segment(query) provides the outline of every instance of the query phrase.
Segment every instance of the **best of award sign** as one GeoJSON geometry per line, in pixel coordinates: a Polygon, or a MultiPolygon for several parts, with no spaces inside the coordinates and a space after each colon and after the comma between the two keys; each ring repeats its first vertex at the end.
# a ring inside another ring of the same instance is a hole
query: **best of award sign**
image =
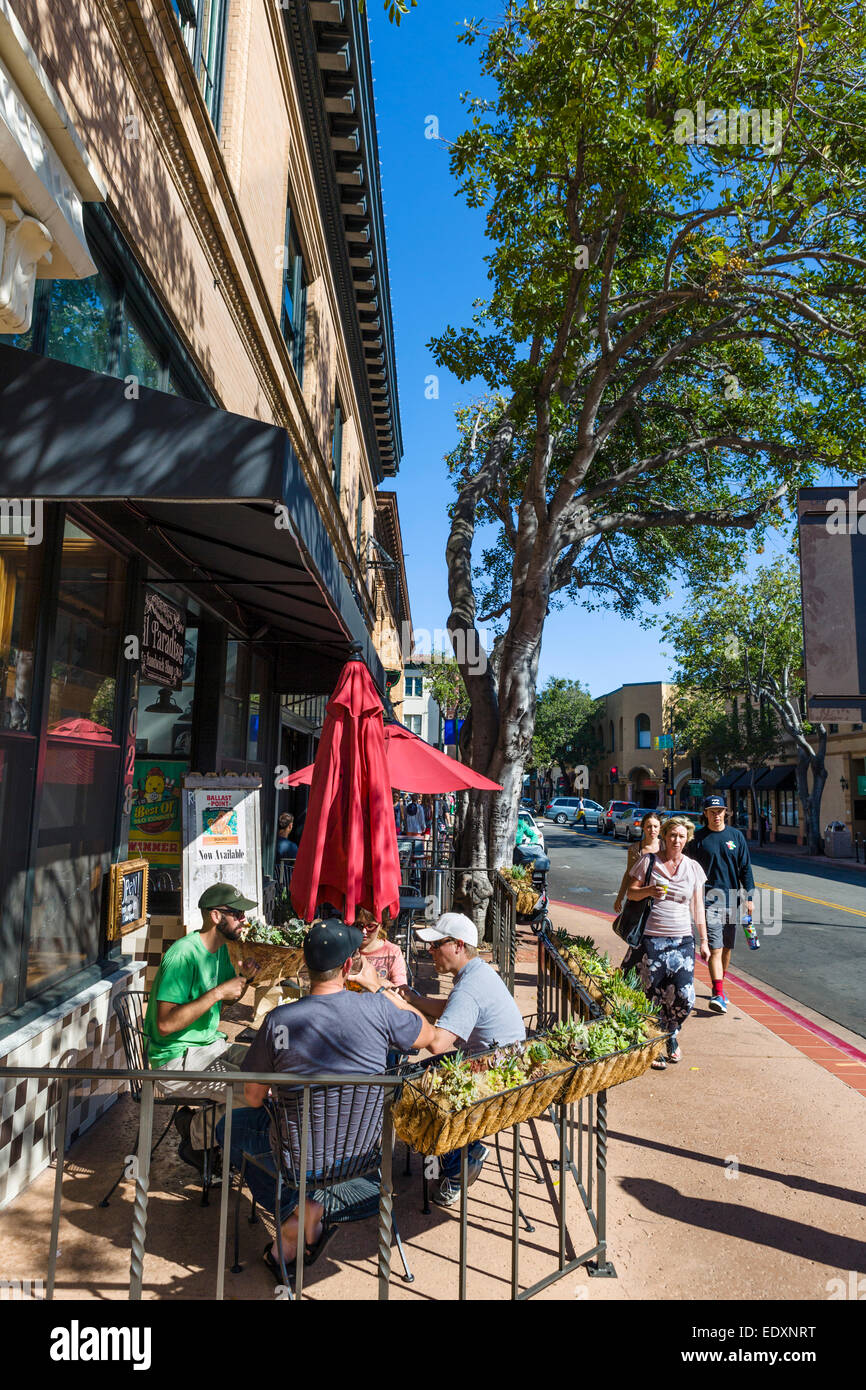
{"type": "Polygon", "coordinates": [[[175,690],[181,688],[184,659],[185,616],[182,609],[155,591],[145,590],[143,632],[141,648],[141,681],[175,690]]]}
{"type": "Polygon", "coordinates": [[[197,904],[203,892],[217,882],[231,884],[243,896],[256,902],[257,910],[248,914],[262,916],[262,878],[260,832],[260,777],[246,774],[206,776],[193,772],[183,778],[182,805],[183,831],[183,921],[188,931],[200,927],[200,916],[197,904]]]}

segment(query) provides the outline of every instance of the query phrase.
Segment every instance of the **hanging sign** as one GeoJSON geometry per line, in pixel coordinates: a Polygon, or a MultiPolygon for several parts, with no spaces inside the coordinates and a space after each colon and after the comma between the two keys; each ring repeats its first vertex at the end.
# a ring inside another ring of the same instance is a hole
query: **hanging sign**
{"type": "Polygon", "coordinates": [[[200,926],[198,900],[206,889],[219,882],[230,884],[243,896],[256,902],[259,907],[248,915],[262,916],[262,880],[260,834],[260,802],[261,778],[257,776],[222,774],[213,777],[191,772],[183,778],[182,804],[183,834],[183,919],[188,931],[200,926]]]}
{"type": "Polygon", "coordinates": [[[184,661],[185,615],[180,607],[153,590],[145,590],[143,629],[141,649],[141,678],[143,682],[175,690],[180,689],[183,677],[184,661]]]}
{"type": "Polygon", "coordinates": [[[108,922],[107,936],[110,942],[146,924],[149,864],[141,858],[111,865],[110,876],[108,922]]]}

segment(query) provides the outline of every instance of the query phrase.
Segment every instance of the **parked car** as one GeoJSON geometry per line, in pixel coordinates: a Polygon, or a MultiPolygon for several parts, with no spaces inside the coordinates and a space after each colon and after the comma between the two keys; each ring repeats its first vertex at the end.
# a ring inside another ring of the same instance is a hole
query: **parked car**
{"type": "Polygon", "coordinates": [[[574,828],[595,826],[604,809],[602,805],[588,798],[582,798],[569,819],[569,824],[574,828]]]}
{"type": "Polygon", "coordinates": [[[665,817],[666,813],[663,808],[633,807],[613,821],[613,832],[614,838],[624,838],[628,841],[639,840],[641,835],[643,820],[648,813],[665,817]]]}
{"type": "Polygon", "coordinates": [[[540,848],[544,851],[544,837],[541,828],[533,815],[529,812],[519,808],[518,815],[518,829],[521,822],[528,822],[535,830],[539,837],[540,848]]]}
{"type": "Polygon", "coordinates": [[[602,835],[613,834],[615,820],[625,812],[636,808],[636,803],[620,800],[611,800],[596,821],[598,833],[602,835]]]}
{"type": "Polygon", "coordinates": [[[559,825],[565,825],[579,805],[582,798],[574,796],[564,796],[555,798],[545,805],[544,814],[555,821],[559,825]]]}

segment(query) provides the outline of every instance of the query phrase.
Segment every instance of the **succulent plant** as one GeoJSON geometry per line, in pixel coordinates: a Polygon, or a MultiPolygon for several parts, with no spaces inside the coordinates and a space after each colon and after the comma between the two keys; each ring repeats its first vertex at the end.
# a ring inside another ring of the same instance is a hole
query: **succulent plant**
{"type": "Polygon", "coordinates": [[[468,1107],[478,1098],[478,1087],[476,1078],[471,1069],[470,1063],[458,1051],[453,1058],[445,1057],[434,1070],[431,1081],[431,1090],[450,1105],[453,1110],[458,1111],[468,1107]]]}

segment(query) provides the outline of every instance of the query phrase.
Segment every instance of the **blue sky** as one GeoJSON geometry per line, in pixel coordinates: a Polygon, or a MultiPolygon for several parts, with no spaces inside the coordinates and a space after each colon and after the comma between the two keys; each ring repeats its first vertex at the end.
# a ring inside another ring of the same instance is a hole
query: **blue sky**
{"type": "MultiPolygon", "coordinates": [[[[397,487],[413,618],[416,629],[444,629],[448,612],[444,551],[447,538],[446,508],[453,495],[443,460],[456,441],[454,406],[472,399],[472,390],[436,367],[425,343],[449,324],[459,327],[471,320],[473,300],[488,293],[483,213],[467,209],[449,172],[447,146],[425,135],[435,117],[444,140],[458,135],[467,121],[458,95],[467,88],[479,92],[478,49],[456,43],[467,9],[451,0],[424,0],[398,26],[389,24],[379,4],[371,0],[370,24],[404,447],[397,487]],[[426,398],[430,375],[438,375],[438,399],[426,398]]],[[[628,682],[670,679],[670,659],[658,632],[607,612],[591,613],[573,605],[547,619],[540,665],[540,682],[553,675],[581,680],[597,696],[628,682]]],[[[784,548],[780,535],[771,539],[763,562],[784,548]]]]}

